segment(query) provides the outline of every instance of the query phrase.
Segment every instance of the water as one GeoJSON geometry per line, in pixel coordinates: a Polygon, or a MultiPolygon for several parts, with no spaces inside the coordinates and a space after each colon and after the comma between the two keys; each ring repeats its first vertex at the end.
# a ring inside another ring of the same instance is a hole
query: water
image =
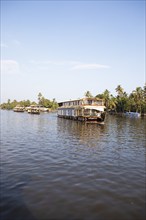
{"type": "Polygon", "coordinates": [[[123,117],[109,116],[106,118],[105,125],[90,124],[58,118],[55,113],[43,113],[39,115],[31,115],[27,113],[17,113],[10,111],[1,111],[1,192],[0,208],[1,216],[1,220],[13,219],[18,220],[41,220],[58,219],[95,220],[141,220],[145,219],[145,199],[146,201],[145,180],[145,142],[146,120],[140,118],[134,119],[123,117]]]}

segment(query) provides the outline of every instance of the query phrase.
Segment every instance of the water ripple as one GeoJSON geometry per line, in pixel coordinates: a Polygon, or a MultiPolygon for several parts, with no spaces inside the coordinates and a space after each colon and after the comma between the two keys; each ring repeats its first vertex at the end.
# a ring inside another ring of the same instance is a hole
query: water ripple
{"type": "Polygon", "coordinates": [[[2,132],[1,149],[1,194],[2,200],[0,205],[1,215],[1,219],[26,219],[30,220],[55,219],[87,219],[104,220],[108,219],[117,220],[141,220],[145,219],[145,136],[146,124],[144,120],[135,120],[110,116],[106,118],[106,124],[102,126],[88,124],[57,118],[55,114],[41,114],[38,116],[26,114],[19,114],[9,111],[1,111],[2,116],[1,127],[2,132]]]}

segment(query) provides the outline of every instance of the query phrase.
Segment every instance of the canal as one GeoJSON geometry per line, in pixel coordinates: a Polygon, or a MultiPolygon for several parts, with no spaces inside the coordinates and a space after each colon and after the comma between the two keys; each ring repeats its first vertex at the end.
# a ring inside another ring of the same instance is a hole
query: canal
{"type": "Polygon", "coordinates": [[[39,115],[31,115],[27,113],[18,113],[11,111],[1,111],[1,129],[0,170],[0,192],[1,196],[0,203],[0,219],[3,220],[47,220],[51,219],[64,220],[69,219],[88,220],[145,220],[146,187],[145,189],[146,180],[145,166],[146,140],[146,119],[138,118],[131,118],[111,116],[106,116],[105,125],[90,124],[58,118],[55,113],[42,113],[39,115]]]}

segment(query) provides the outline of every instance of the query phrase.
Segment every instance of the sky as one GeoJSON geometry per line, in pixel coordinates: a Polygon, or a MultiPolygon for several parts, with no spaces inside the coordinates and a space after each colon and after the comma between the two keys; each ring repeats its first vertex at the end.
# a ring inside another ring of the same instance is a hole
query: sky
{"type": "Polygon", "coordinates": [[[15,1],[1,0],[1,39],[0,43],[1,57],[1,103],[16,99],[17,101],[26,100],[37,101],[39,91],[46,98],[52,100],[54,97],[58,102],[73,99],[82,98],[86,91],[90,91],[94,96],[105,91],[107,88],[113,95],[117,95],[115,89],[120,84],[129,95],[136,87],[144,87],[145,81],[145,1],[141,0],[119,1],[63,1],[15,1]]]}

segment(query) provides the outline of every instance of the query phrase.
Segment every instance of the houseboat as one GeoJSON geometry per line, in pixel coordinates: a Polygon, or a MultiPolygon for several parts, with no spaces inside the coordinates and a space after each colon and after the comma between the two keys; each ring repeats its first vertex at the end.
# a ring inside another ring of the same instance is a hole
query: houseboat
{"type": "Polygon", "coordinates": [[[13,111],[16,112],[24,112],[25,110],[25,108],[20,106],[17,106],[13,108],[13,111]]]}
{"type": "Polygon", "coordinates": [[[28,113],[33,114],[40,114],[40,109],[35,105],[31,105],[30,107],[26,107],[28,108],[26,109],[28,113]]]}
{"type": "Polygon", "coordinates": [[[65,119],[70,119],[87,122],[98,123],[103,124],[105,119],[105,110],[104,101],[103,99],[91,98],[82,98],[84,99],[80,99],[68,101],[58,103],[59,107],[58,108],[58,117],[67,118],[65,119]]]}
{"type": "Polygon", "coordinates": [[[49,108],[45,108],[45,107],[38,105],[32,105],[30,106],[25,108],[28,113],[35,112],[39,112],[37,111],[42,112],[49,112],[49,108]]]}

